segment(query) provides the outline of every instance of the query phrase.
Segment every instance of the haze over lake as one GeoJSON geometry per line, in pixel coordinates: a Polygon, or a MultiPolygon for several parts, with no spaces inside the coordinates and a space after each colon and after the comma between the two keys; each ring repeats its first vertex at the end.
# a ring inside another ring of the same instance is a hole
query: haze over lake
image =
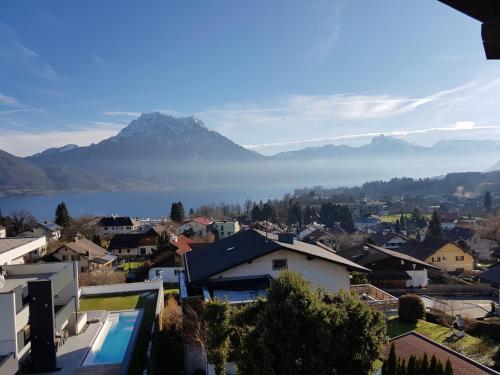
{"type": "Polygon", "coordinates": [[[69,194],[61,194],[41,196],[22,196],[0,197],[0,211],[5,215],[14,211],[27,210],[40,220],[53,220],[54,212],[57,204],[63,201],[67,204],[71,215],[75,217],[88,214],[93,215],[105,215],[116,214],[137,217],[154,217],[169,216],[171,203],[175,201],[181,201],[187,211],[191,208],[196,208],[204,204],[219,203],[243,203],[246,199],[259,200],[265,200],[280,197],[284,194],[292,191],[285,188],[262,188],[242,189],[230,188],[208,189],[198,189],[140,191],[104,192],[69,194]]]}

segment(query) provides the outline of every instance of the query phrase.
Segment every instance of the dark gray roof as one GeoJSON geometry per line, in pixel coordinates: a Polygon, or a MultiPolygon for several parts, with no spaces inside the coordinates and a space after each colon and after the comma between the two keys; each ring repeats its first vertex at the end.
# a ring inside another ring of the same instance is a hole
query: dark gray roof
{"type": "Polygon", "coordinates": [[[425,240],[421,242],[419,241],[409,241],[404,244],[395,250],[396,251],[416,258],[422,260],[424,260],[435,253],[438,250],[452,241],[443,238],[437,237],[426,236],[425,240]]]}
{"type": "Polygon", "coordinates": [[[158,237],[158,233],[152,228],[146,228],[148,229],[134,231],[127,233],[114,235],[111,240],[109,245],[108,250],[118,249],[135,248],[140,246],[140,242],[143,238],[150,237],[158,237]]]}
{"type": "Polygon", "coordinates": [[[260,257],[284,248],[288,250],[304,254],[338,264],[343,265],[349,269],[354,269],[364,271],[369,270],[332,252],[317,246],[305,243],[300,241],[296,241],[292,244],[278,241],[278,237],[274,234],[268,233],[267,238],[265,233],[252,229],[244,231],[241,231],[233,235],[215,242],[191,252],[185,253],[186,273],[190,282],[196,282],[203,281],[216,274],[253,260],[260,257]]]}
{"type": "Polygon", "coordinates": [[[393,232],[389,232],[385,233],[381,232],[382,233],[375,233],[370,237],[374,244],[378,246],[382,246],[382,245],[396,237],[400,237],[406,240],[408,240],[409,239],[405,236],[399,233],[393,232]]]}
{"type": "Polygon", "coordinates": [[[449,230],[445,230],[443,233],[445,238],[449,240],[450,241],[469,240],[474,234],[474,230],[467,228],[458,227],[454,227],[454,228],[449,230]]]}
{"type": "Polygon", "coordinates": [[[116,216],[112,216],[110,217],[103,217],[99,222],[101,226],[133,226],[134,224],[131,218],[130,217],[116,216]]]}
{"type": "Polygon", "coordinates": [[[337,254],[363,266],[367,266],[377,261],[391,257],[392,257],[421,265],[427,268],[439,268],[414,257],[401,253],[397,251],[391,250],[371,244],[366,243],[361,245],[357,245],[341,251],[337,253],[337,254]]]}
{"type": "Polygon", "coordinates": [[[499,284],[500,284],[500,264],[497,264],[492,267],[487,271],[486,271],[479,275],[479,279],[488,283],[499,284]]]}

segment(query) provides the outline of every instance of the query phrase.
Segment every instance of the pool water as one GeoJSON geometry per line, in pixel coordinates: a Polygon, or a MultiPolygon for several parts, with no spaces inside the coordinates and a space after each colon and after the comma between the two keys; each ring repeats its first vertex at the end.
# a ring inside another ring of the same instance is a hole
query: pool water
{"type": "Polygon", "coordinates": [[[109,317],[95,341],[82,366],[105,364],[122,363],[126,352],[139,315],[139,310],[110,313],[109,317]]]}

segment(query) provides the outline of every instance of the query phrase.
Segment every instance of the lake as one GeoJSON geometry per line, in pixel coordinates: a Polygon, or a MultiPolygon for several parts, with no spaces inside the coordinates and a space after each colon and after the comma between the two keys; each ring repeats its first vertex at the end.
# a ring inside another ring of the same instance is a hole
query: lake
{"type": "Polygon", "coordinates": [[[258,201],[282,197],[286,193],[294,191],[286,188],[253,188],[249,190],[241,188],[205,188],[196,189],[141,191],[101,192],[69,194],[61,194],[42,196],[22,196],[0,197],[0,209],[3,215],[8,215],[13,211],[26,210],[35,216],[39,220],[53,220],[55,209],[58,203],[64,200],[72,216],[76,217],[87,214],[92,215],[109,215],[114,214],[145,218],[149,217],[156,218],[169,215],[172,202],[181,201],[187,213],[190,208],[196,208],[204,204],[219,203],[243,203],[247,198],[258,201]]]}

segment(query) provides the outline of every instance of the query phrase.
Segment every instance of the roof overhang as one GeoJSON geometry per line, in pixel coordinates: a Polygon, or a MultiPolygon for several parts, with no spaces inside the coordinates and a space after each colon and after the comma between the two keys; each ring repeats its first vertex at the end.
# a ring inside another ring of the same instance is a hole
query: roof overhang
{"type": "Polygon", "coordinates": [[[482,22],[481,34],[484,48],[487,59],[500,59],[500,2],[496,0],[438,0],[441,2],[477,20],[482,22]]]}

